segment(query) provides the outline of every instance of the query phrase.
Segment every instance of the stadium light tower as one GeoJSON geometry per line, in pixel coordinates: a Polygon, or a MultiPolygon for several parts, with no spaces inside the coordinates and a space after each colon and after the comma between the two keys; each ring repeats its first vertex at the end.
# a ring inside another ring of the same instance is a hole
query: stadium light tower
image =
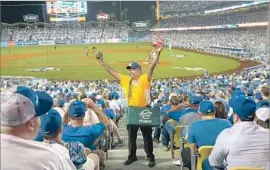
{"type": "MultiPolygon", "coordinates": [[[[157,24],[157,28],[160,28],[160,1],[158,0],[156,2],[156,16],[157,24]]],[[[157,35],[159,36],[159,31],[157,31],[157,35]]]]}
{"type": "Polygon", "coordinates": [[[270,55],[270,2],[268,5],[268,15],[267,19],[268,19],[267,29],[267,33],[266,46],[266,58],[268,58],[267,63],[268,64],[270,64],[270,59],[269,61],[270,55]]]}

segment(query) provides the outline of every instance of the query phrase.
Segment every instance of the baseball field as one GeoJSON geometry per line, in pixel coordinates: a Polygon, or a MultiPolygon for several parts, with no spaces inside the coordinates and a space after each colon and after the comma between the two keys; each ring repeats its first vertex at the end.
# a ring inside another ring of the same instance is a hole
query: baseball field
{"type": "MultiPolygon", "coordinates": [[[[2,48],[1,53],[1,76],[29,76],[41,78],[61,79],[82,80],[113,79],[102,67],[96,60],[91,50],[93,45],[88,44],[86,45],[57,45],[55,50],[54,46],[32,46],[22,47],[2,48]],[[89,55],[86,56],[85,47],[89,47],[89,55]]],[[[177,49],[172,49],[171,51],[166,47],[160,57],[160,61],[154,73],[154,78],[177,77],[187,77],[199,75],[203,75],[206,68],[209,73],[231,72],[243,68],[241,61],[233,58],[216,56],[196,52],[177,49]]],[[[125,68],[125,66],[131,61],[136,61],[143,65],[143,71],[146,71],[149,65],[143,62],[151,50],[151,44],[143,43],[136,48],[136,44],[101,44],[95,45],[98,49],[104,53],[104,61],[114,68],[116,70],[124,74],[129,74],[125,68]]]]}

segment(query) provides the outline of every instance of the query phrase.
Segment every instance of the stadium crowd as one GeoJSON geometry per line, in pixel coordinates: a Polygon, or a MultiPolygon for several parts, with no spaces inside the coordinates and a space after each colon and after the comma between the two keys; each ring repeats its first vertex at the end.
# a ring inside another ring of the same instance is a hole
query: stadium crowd
{"type": "Polygon", "coordinates": [[[118,26],[105,28],[102,26],[92,26],[94,27],[70,28],[17,28],[13,28],[3,29],[3,30],[2,34],[11,36],[11,40],[16,41],[22,40],[21,41],[33,40],[37,41],[38,40],[64,40],[71,39],[69,40],[80,39],[90,39],[97,38],[101,39],[120,38],[124,38],[128,37],[129,29],[128,27],[122,26],[118,26]]]}
{"type": "MultiPolygon", "coordinates": [[[[217,25],[238,24],[246,23],[259,22],[264,22],[268,21],[268,9],[263,9],[265,10],[246,11],[235,13],[224,14],[220,15],[216,14],[215,15],[195,16],[197,17],[192,16],[188,16],[163,20],[161,21],[160,26],[162,28],[186,27],[195,26],[210,26],[217,25]]],[[[170,15],[174,16],[173,14],[170,15]]]]}
{"type": "Polygon", "coordinates": [[[213,9],[222,8],[234,5],[238,5],[246,3],[247,2],[235,1],[237,2],[233,2],[219,1],[221,2],[215,1],[162,1],[160,4],[160,10],[163,11],[181,11],[194,10],[198,11],[199,10],[209,10],[213,9]]]}
{"type": "MultiPolygon", "coordinates": [[[[69,81],[45,80],[8,77],[1,79],[1,127],[6,134],[1,134],[2,143],[1,148],[2,152],[7,153],[14,159],[19,159],[20,155],[16,150],[16,158],[14,158],[14,152],[10,152],[15,136],[20,137],[18,148],[41,159],[42,155],[35,154],[39,150],[43,150],[45,155],[54,155],[54,161],[64,157],[61,164],[57,165],[55,163],[49,164],[55,168],[62,169],[57,166],[65,166],[65,169],[72,169],[81,167],[97,169],[103,164],[104,154],[98,146],[103,141],[101,137],[109,126],[117,139],[112,145],[123,146],[123,141],[119,133],[117,125],[120,118],[125,113],[126,101],[121,99],[123,94],[117,82],[104,80],[79,82],[69,81]],[[41,123],[39,128],[37,123],[34,131],[24,129],[26,137],[12,132],[23,130],[17,126],[28,127],[32,117],[28,113],[33,109],[40,117],[41,123]],[[23,102],[35,101],[33,96],[38,95],[40,101],[39,105],[27,103],[25,107],[23,102]],[[35,140],[44,143],[26,142],[22,139],[35,140]],[[14,114],[12,120],[8,116],[9,112],[14,114]],[[24,117],[18,117],[21,113],[24,117]]],[[[153,80],[151,88],[152,106],[160,109],[163,120],[161,126],[156,128],[153,138],[155,142],[159,143],[161,138],[161,150],[169,151],[170,136],[177,125],[189,125],[190,129],[184,133],[188,136],[187,142],[195,145],[194,149],[207,145],[215,146],[215,140],[218,148],[214,147],[214,151],[209,160],[204,166],[218,166],[222,165],[215,152],[220,152],[221,143],[233,138],[224,134],[235,133],[236,139],[239,130],[242,137],[251,142],[247,144],[244,140],[236,141],[238,148],[229,148],[231,155],[227,155],[227,168],[238,165],[266,167],[268,161],[267,156],[270,152],[268,131],[262,128],[269,128],[269,89],[270,79],[269,70],[264,69],[250,72],[242,72],[229,75],[210,75],[206,73],[204,77],[198,77],[192,80],[177,78],[161,79],[153,80]],[[249,152],[243,151],[253,145],[258,145],[258,147],[249,152]],[[242,161],[241,157],[237,157],[234,153],[246,157],[246,161],[242,162],[244,164],[236,163],[242,161]],[[248,140],[256,136],[261,140],[248,140]],[[237,101],[237,107],[233,104],[237,101]],[[220,140],[219,134],[223,134],[220,140]]],[[[191,166],[188,152],[185,148],[182,153],[183,162],[187,167],[191,166]]],[[[27,167],[38,166],[29,159],[27,167]]],[[[43,166],[48,166],[45,161],[43,166]]],[[[5,168],[10,167],[5,163],[5,168]]],[[[180,164],[177,160],[174,164],[180,164]]],[[[230,146],[226,142],[225,146],[230,146]]]]}
{"type": "MultiPolygon", "coordinates": [[[[228,48],[227,53],[222,53],[239,57],[238,53],[234,53],[229,50],[234,48],[239,49],[243,51],[248,51],[251,55],[251,59],[255,59],[266,62],[269,62],[267,55],[267,35],[266,37],[267,30],[262,28],[260,29],[253,28],[255,29],[229,30],[218,30],[196,31],[198,30],[192,31],[178,31],[160,32],[160,36],[164,38],[167,42],[167,45],[171,44],[172,47],[180,47],[200,50],[213,53],[217,51],[211,51],[211,47],[223,47],[228,48]]],[[[155,38],[155,34],[148,34],[140,39],[143,42],[151,42],[155,38]]],[[[241,56],[248,58],[248,54],[241,56]]]]}

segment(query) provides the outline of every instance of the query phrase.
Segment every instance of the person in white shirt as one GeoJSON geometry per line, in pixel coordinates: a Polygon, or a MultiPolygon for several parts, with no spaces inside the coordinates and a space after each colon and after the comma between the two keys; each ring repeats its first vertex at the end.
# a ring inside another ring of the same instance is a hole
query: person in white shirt
{"type": "Polygon", "coordinates": [[[74,170],[76,169],[72,162],[63,154],[56,151],[53,147],[48,144],[33,141],[39,132],[40,126],[40,120],[39,116],[43,115],[49,111],[53,104],[52,98],[45,92],[38,91],[36,92],[28,88],[20,86],[8,90],[1,94],[1,165],[1,170],[19,170],[23,169],[32,170],[42,169],[59,170],[74,170]]]}
{"type": "Polygon", "coordinates": [[[209,161],[211,166],[216,169],[230,169],[233,167],[241,166],[260,167],[266,168],[266,167],[270,160],[269,155],[270,155],[269,138],[269,130],[265,129],[258,125],[254,122],[255,116],[256,107],[256,103],[252,100],[245,96],[239,96],[231,102],[231,106],[233,110],[233,119],[234,123],[233,127],[226,129],[221,132],[217,138],[213,149],[209,157],[209,161]]]}

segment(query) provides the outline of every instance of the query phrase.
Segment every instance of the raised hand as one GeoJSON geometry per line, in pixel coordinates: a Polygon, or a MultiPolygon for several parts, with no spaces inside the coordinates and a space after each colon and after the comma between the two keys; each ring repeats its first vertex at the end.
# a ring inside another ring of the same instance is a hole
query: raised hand
{"type": "Polygon", "coordinates": [[[93,102],[94,101],[88,98],[84,98],[86,99],[82,99],[82,100],[85,104],[87,108],[94,108],[92,107],[97,105],[93,102]]]}
{"type": "Polygon", "coordinates": [[[92,47],[94,48],[92,50],[96,57],[96,58],[99,62],[103,61],[103,53],[99,51],[98,51],[96,47],[92,47]]]}

